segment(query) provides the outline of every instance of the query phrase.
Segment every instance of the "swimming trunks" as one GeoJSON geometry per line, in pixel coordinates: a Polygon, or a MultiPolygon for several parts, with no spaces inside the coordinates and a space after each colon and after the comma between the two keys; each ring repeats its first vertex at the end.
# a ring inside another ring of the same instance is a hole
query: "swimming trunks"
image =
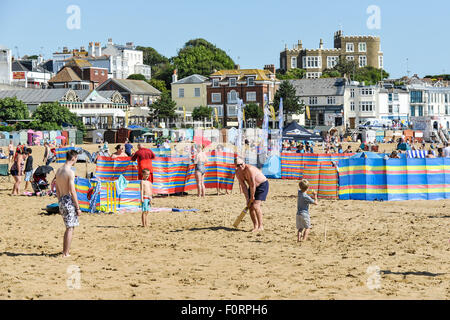
{"type": "Polygon", "coordinates": [[[59,201],[59,207],[60,213],[62,216],[66,227],[69,228],[79,226],[79,223],[77,214],[75,206],[72,199],[71,195],[64,195],[59,201]]]}
{"type": "MultiPolygon", "coordinates": [[[[254,198],[255,196],[255,200],[266,201],[269,189],[269,182],[267,179],[266,181],[262,183],[257,187],[256,188],[254,198]]],[[[250,195],[250,187],[248,190],[248,194],[250,195]]]]}
{"type": "Polygon", "coordinates": [[[142,204],[142,210],[143,212],[147,212],[150,211],[151,207],[150,198],[148,197],[144,197],[144,200],[142,204]]]}

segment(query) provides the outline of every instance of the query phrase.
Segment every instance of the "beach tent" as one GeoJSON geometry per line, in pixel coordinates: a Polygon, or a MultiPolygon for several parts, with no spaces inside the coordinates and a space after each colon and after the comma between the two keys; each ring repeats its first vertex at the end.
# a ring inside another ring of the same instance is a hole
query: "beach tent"
{"type": "Polygon", "coordinates": [[[268,178],[273,179],[281,179],[281,159],[278,155],[274,155],[274,156],[269,157],[265,163],[264,164],[262,170],[263,174],[268,178]]]}
{"type": "Polygon", "coordinates": [[[283,131],[283,137],[282,135],[283,140],[308,141],[323,141],[322,137],[318,135],[312,133],[307,130],[296,122],[294,121],[289,124],[283,131]]]}

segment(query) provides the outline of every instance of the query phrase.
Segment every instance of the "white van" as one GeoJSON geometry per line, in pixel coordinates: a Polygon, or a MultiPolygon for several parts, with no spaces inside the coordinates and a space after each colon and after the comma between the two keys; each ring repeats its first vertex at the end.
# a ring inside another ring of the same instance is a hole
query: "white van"
{"type": "Polygon", "coordinates": [[[361,128],[368,129],[373,128],[377,128],[392,127],[393,123],[392,124],[392,120],[386,119],[373,119],[368,121],[367,121],[360,125],[358,126],[361,128]]]}

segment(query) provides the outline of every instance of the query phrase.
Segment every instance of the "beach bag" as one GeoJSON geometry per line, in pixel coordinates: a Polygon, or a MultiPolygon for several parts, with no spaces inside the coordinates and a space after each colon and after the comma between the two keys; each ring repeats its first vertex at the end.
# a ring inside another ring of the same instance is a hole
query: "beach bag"
{"type": "Polygon", "coordinates": [[[46,209],[45,210],[50,214],[58,214],[59,212],[59,204],[57,203],[52,203],[54,204],[47,205],[46,209]]]}

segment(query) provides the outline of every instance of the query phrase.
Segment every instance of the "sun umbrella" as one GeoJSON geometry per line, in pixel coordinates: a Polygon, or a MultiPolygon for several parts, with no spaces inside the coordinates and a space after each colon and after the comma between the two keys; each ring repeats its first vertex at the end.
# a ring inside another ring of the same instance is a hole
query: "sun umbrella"
{"type": "Polygon", "coordinates": [[[29,133],[36,133],[31,129],[30,129],[26,132],[29,133]]]}
{"type": "Polygon", "coordinates": [[[95,133],[100,137],[103,137],[102,133],[100,132],[95,133]]]}
{"type": "Polygon", "coordinates": [[[44,175],[48,174],[54,170],[51,166],[40,166],[35,170],[35,174],[38,175],[44,175]]]}

